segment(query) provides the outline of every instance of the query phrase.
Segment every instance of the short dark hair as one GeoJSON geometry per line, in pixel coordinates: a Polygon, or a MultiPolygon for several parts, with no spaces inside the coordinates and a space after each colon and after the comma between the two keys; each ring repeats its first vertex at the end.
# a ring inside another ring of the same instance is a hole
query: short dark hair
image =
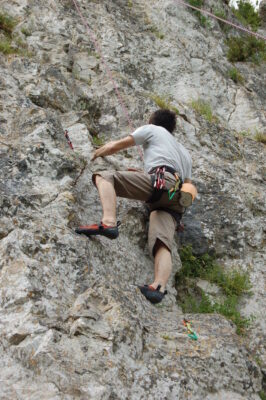
{"type": "Polygon", "coordinates": [[[172,134],[176,127],[176,113],[168,109],[159,109],[152,114],[149,120],[149,123],[154,125],[161,126],[168,130],[172,134]]]}

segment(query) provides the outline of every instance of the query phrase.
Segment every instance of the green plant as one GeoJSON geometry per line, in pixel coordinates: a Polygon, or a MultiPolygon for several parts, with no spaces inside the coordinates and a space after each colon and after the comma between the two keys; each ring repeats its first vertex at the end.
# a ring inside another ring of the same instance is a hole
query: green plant
{"type": "Polygon", "coordinates": [[[1,30],[10,37],[12,33],[16,25],[17,25],[18,21],[12,17],[4,13],[0,13],[0,30],[1,30]]]}
{"type": "Polygon", "coordinates": [[[237,308],[240,297],[244,294],[251,294],[251,286],[248,274],[240,271],[236,269],[227,273],[220,265],[215,262],[215,258],[207,254],[197,257],[193,255],[191,245],[180,249],[180,256],[182,263],[182,268],[176,275],[177,286],[185,282],[189,288],[188,292],[180,297],[180,303],[184,312],[191,313],[218,313],[233,321],[236,325],[238,334],[244,333],[245,328],[249,326],[250,322],[250,318],[246,318],[242,317],[237,308]],[[222,291],[225,299],[220,303],[211,301],[208,295],[201,290],[196,289],[196,278],[200,278],[217,285],[222,291]]]}
{"type": "Polygon", "coordinates": [[[0,38],[0,52],[6,55],[13,54],[17,52],[17,49],[12,46],[12,43],[10,39],[6,38],[0,38]]]}
{"type": "Polygon", "coordinates": [[[228,48],[227,56],[228,60],[232,62],[236,62],[251,61],[258,64],[263,61],[266,61],[266,45],[264,41],[256,39],[256,38],[251,36],[239,37],[235,37],[231,36],[226,42],[228,48]]]}
{"type": "Polygon", "coordinates": [[[148,16],[149,15],[145,15],[144,22],[147,27],[148,30],[154,34],[157,38],[162,39],[164,38],[164,34],[159,31],[157,27],[152,24],[152,22],[148,16]]]}
{"type": "Polygon", "coordinates": [[[266,395],[265,391],[261,391],[257,394],[259,394],[261,400],[266,400],[266,395]]]}
{"type": "Polygon", "coordinates": [[[258,142],[265,144],[266,144],[266,134],[262,132],[257,131],[254,137],[254,139],[258,142]]]}
{"type": "Polygon", "coordinates": [[[210,104],[205,101],[201,99],[197,99],[199,100],[194,100],[191,102],[191,106],[194,110],[196,112],[206,119],[207,121],[211,123],[213,122],[217,122],[218,118],[215,116],[213,114],[210,104]]]}
{"type": "Polygon", "coordinates": [[[98,135],[94,135],[93,137],[92,135],[92,140],[93,144],[97,147],[101,147],[104,143],[104,138],[99,137],[98,135]]]}
{"type": "MultiPolygon", "coordinates": [[[[208,27],[209,23],[208,18],[201,13],[200,11],[196,10],[191,10],[198,18],[199,21],[201,26],[206,27],[208,27]]],[[[189,0],[189,3],[193,6],[200,8],[201,8],[204,2],[204,0],[189,0]]]]}
{"type": "Polygon", "coordinates": [[[173,340],[173,338],[166,334],[162,334],[161,337],[165,340],[173,340]]]}
{"type": "MultiPolygon", "coordinates": [[[[214,14],[218,17],[223,19],[227,19],[227,17],[224,11],[225,10],[220,9],[216,9],[214,12],[214,14]]],[[[226,33],[230,31],[231,27],[222,21],[218,20],[219,25],[222,30],[226,33]]]]}
{"type": "Polygon", "coordinates": [[[22,27],[21,32],[27,37],[31,36],[32,34],[32,32],[28,29],[26,27],[22,27]]]}
{"type": "Polygon", "coordinates": [[[151,94],[150,97],[159,108],[164,109],[168,109],[175,112],[178,116],[179,113],[179,110],[174,106],[171,103],[170,99],[165,96],[160,96],[156,94],[151,94]]]}
{"type": "Polygon", "coordinates": [[[237,1],[237,8],[232,8],[234,14],[237,18],[243,25],[250,26],[253,30],[257,31],[260,25],[261,21],[258,13],[255,9],[253,5],[247,0],[241,0],[237,1]]]}
{"type": "Polygon", "coordinates": [[[242,84],[244,83],[244,79],[243,77],[236,67],[231,68],[228,72],[228,75],[230,79],[231,79],[236,83],[242,84]]]}

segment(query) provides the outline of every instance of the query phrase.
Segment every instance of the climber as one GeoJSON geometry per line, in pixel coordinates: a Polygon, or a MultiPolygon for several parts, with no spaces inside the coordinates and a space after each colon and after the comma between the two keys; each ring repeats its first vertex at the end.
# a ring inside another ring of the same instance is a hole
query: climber
{"type": "Polygon", "coordinates": [[[76,232],[87,236],[96,235],[102,235],[112,239],[118,238],[118,224],[116,218],[116,196],[147,202],[150,212],[150,219],[148,237],[148,245],[151,256],[154,257],[154,281],[149,285],[140,286],[141,293],[152,303],[159,303],[164,297],[167,292],[165,288],[171,273],[172,265],[171,251],[174,233],[180,221],[185,208],[191,204],[196,195],[196,189],[191,182],[191,158],[188,151],[174,138],[172,134],[176,126],[176,113],[166,109],[161,109],[154,112],[149,119],[149,124],[141,127],[128,136],[120,140],[107,143],[94,152],[92,161],[99,157],[110,155],[135,145],[142,145],[144,150],[144,172],[139,170],[97,172],[93,174],[92,179],[98,190],[103,210],[103,216],[100,224],[79,227],[76,232]]]}

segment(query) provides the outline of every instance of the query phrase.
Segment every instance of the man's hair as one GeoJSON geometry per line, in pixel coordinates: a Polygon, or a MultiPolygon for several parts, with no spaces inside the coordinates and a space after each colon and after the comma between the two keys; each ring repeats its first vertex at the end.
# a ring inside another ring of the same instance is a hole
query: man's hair
{"type": "Polygon", "coordinates": [[[168,130],[172,134],[176,127],[176,113],[170,110],[166,109],[159,109],[152,114],[149,120],[149,123],[154,125],[161,126],[168,130]]]}

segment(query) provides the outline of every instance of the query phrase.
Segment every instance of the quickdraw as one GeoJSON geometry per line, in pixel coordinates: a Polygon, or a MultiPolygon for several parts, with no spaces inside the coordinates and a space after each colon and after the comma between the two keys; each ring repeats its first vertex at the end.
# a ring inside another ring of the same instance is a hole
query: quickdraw
{"type": "Polygon", "coordinates": [[[165,171],[165,167],[158,167],[156,170],[155,175],[154,186],[153,184],[154,189],[160,190],[164,189],[165,185],[165,176],[164,178],[165,171]]]}
{"type": "Polygon", "coordinates": [[[72,143],[68,134],[68,130],[65,130],[64,134],[71,149],[74,150],[73,144],[72,143]]]}
{"type": "Polygon", "coordinates": [[[189,320],[185,319],[183,321],[183,325],[187,328],[187,332],[188,336],[189,337],[193,340],[198,340],[198,337],[195,331],[193,331],[191,324],[191,322],[189,320]]]}

